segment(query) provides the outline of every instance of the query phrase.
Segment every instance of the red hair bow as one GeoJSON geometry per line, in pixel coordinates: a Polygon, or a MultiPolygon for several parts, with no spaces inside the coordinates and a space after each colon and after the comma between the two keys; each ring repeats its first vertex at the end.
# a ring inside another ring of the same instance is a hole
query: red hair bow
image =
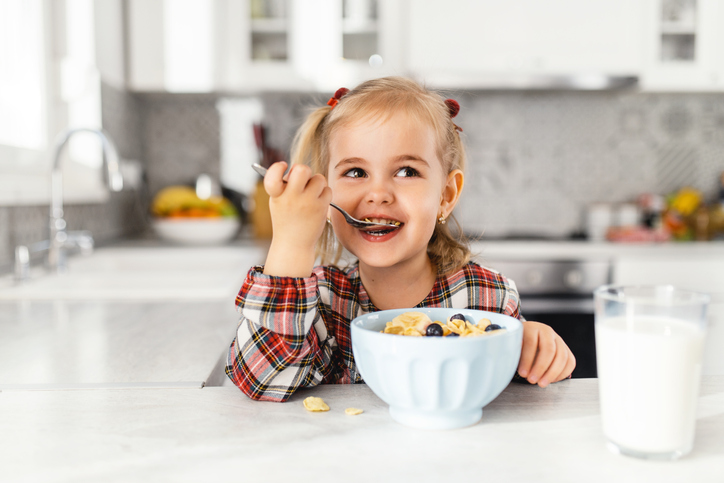
{"type": "MultiPolygon", "coordinates": [[[[446,99],[444,102],[448,108],[451,119],[457,116],[460,110],[460,106],[458,102],[453,99],[446,99]]],[[[455,129],[462,133],[463,129],[453,123],[455,129]]]]}
{"type": "Polygon", "coordinates": [[[340,99],[349,92],[349,89],[343,87],[338,89],[332,97],[328,100],[327,105],[329,105],[332,109],[338,104],[340,99]]]}
{"type": "Polygon", "coordinates": [[[444,102],[448,108],[451,119],[452,118],[456,117],[460,110],[460,106],[458,102],[452,99],[446,99],[444,102]]]}

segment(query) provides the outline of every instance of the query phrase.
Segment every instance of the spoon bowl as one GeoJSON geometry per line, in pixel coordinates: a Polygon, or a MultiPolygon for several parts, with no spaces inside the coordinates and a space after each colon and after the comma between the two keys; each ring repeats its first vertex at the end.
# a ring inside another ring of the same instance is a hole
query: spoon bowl
{"type": "MultiPolygon", "coordinates": [[[[333,203],[330,203],[331,206],[339,211],[344,217],[348,224],[356,228],[385,227],[397,228],[400,225],[393,224],[369,222],[357,219],[348,214],[345,210],[333,203]]],[[[256,163],[252,164],[253,169],[263,177],[267,174],[267,169],[256,163]]]]}

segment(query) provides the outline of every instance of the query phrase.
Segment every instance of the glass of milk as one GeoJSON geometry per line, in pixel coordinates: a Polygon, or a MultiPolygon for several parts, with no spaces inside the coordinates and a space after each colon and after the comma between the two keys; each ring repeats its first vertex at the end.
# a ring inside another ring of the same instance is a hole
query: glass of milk
{"type": "Polygon", "coordinates": [[[690,452],[693,446],[696,408],[699,389],[709,295],[679,289],[672,286],[604,286],[594,290],[595,306],[595,333],[600,400],[603,431],[609,448],[614,452],[641,458],[674,460],[690,452]]]}

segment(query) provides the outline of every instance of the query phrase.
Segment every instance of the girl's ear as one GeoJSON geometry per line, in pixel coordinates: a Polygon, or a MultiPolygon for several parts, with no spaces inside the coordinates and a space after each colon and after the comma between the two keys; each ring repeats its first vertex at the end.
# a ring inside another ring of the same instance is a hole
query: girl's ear
{"type": "Polygon", "coordinates": [[[441,211],[445,218],[448,217],[455,207],[461,195],[464,183],[464,175],[462,171],[457,169],[449,173],[447,179],[442,195],[441,204],[441,211]]]}

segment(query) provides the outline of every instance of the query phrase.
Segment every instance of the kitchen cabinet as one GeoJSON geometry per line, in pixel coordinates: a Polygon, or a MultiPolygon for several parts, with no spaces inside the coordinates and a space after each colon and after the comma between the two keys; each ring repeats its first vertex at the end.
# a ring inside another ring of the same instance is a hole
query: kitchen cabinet
{"type": "Polygon", "coordinates": [[[461,0],[432,0],[423,2],[409,2],[409,69],[415,75],[429,82],[447,87],[476,87],[485,83],[486,75],[560,75],[581,74],[634,75],[639,72],[642,61],[642,51],[640,37],[644,11],[642,3],[623,0],[591,0],[584,2],[573,0],[509,0],[505,2],[494,0],[469,1],[461,0]]]}
{"type": "Polygon", "coordinates": [[[721,48],[724,43],[724,4],[718,0],[686,0],[682,1],[646,0],[646,23],[642,32],[644,43],[645,56],[640,86],[647,91],[724,91],[724,53],[721,48]]]}
{"type": "Polygon", "coordinates": [[[206,0],[199,2],[156,0],[128,0],[129,87],[136,91],[199,92],[313,91],[330,92],[341,86],[353,86],[366,79],[396,73],[403,54],[399,43],[395,42],[402,7],[401,0],[376,1],[367,0],[206,0]]]}

